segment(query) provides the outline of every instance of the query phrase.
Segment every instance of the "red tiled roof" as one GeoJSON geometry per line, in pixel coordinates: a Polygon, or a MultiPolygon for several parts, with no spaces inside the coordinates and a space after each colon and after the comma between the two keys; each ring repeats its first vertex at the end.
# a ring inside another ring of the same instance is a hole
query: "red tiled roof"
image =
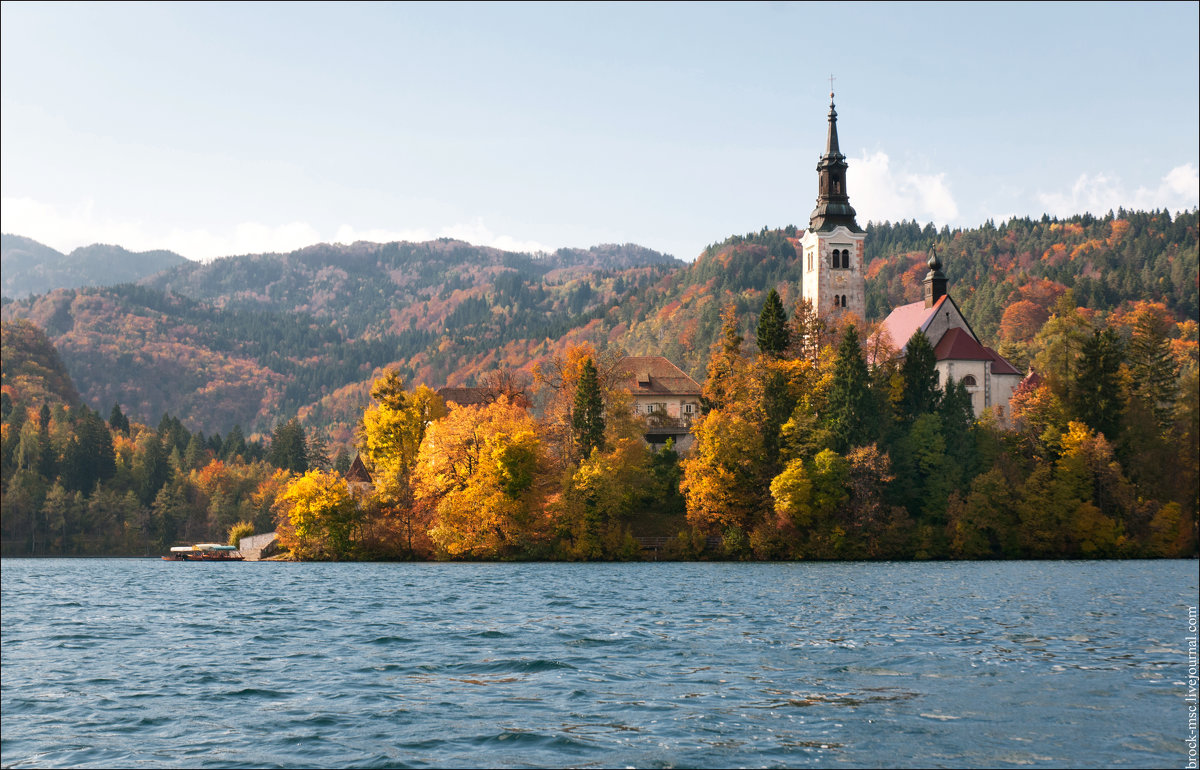
{"type": "Polygon", "coordinates": [[[985,347],[985,351],[990,354],[993,363],[991,369],[992,374],[1013,375],[1020,376],[1020,372],[1008,362],[999,354],[991,348],[985,347]]]}
{"type": "Polygon", "coordinates": [[[964,360],[987,361],[993,360],[993,355],[981,345],[965,330],[958,326],[949,330],[943,335],[934,348],[934,352],[937,360],[964,360]]]}
{"type": "Polygon", "coordinates": [[[883,322],[883,328],[888,336],[892,345],[900,352],[904,352],[908,341],[918,329],[923,330],[928,323],[938,311],[948,295],[943,295],[932,308],[926,308],[923,300],[896,307],[883,322]]]}
{"type": "Polygon", "coordinates": [[[618,364],[615,372],[618,386],[627,388],[632,395],[657,395],[700,396],[701,386],[681,369],[662,356],[629,356],[622,359],[618,364]]]}

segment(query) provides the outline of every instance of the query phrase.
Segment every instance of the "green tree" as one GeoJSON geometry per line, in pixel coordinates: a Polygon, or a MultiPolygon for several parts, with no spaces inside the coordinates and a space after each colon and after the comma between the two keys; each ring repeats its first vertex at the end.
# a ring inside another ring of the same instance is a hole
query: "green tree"
{"type": "Polygon", "coordinates": [[[928,338],[922,331],[917,330],[907,343],[905,356],[900,371],[903,389],[900,402],[900,415],[903,420],[910,422],[923,414],[934,412],[937,408],[941,397],[936,366],[936,356],[928,338]]]}
{"type": "Polygon", "coordinates": [[[598,380],[598,373],[593,360],[589,357],[584,362],[576,389],[572,414],[572,425],[574,441],[582,458],[588,458],[594,449],[603,449],[605,425],[602,397],[598,380]]]}
{"type": "Polygon", "coordinates": [[[782,302],[776,290],[772,288],[768,294],[759,317],[756,336],[759,350],[762,355],[771,358],[778,358],[784,355],[790,345],[790,334],[787,315],[784,310],[782,302]]]}
{"type": "Polygon", "coordinates": [[[269,457],[270,462],[277,467],[296,473],[305,473],[309,468],[307,453],[307,443],[304,430],[297,419],[293,418],[287,422],[277,425],[272,436],[272,441],[269,457]]]}
{"type": "Polygon", "coordinates": [[[1074,414],[1091,429],[1106,436],[1110,441],[1116,440],[1120,429],[1122,398],[1120,383],[1120,368],[1123,358],[1122,344],[1113,328],[1107,328],[1102,332],[1097,330],[1083,345],[1080,363],[1072,393],[1074,414]]]}
{"type": "Polygon", "coordinates": [[[1141,401],[1148,408],[1160,430],[1165,431],[1170,425],[1178,395],[1178,365],[1171,354],[1165,321],[1154,313],[1142,311],[1138,316],[1128,347],[1128,356],[1131,382],[1130,387],[1132,397],[1141,401]]]}
{"type": "Polygon", "coordinates": [[[870,376],[854,325],[850,324],[847,328],[837,352],[832,380],[829,389],[825,421],[833,436],[836,451],[844,452],[853,446],[862,446],[874,441],[878,431],[878,410],[870,384],[870,376]]]}

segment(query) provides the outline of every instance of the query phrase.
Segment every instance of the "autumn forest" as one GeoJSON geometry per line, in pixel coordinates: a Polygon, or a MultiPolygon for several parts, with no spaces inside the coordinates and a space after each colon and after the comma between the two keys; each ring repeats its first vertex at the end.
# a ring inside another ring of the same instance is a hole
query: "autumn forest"
{"type": "Polygon", "coordinates": [[[690,265],[630,244],[534,255],[508,253],[452,241],[314,246],[297,252],[184,263],[119,286],[58,289],[3,303],[2,546],[5,555],[159,554],[172,545],[276,531],[284,551],[302,559],[851,559],[1171,557],[1196,555],[1200,480],[1197,213],[1116,212],[1104,217],[1017,219],[963,231],[900,222],[867,225],[867,318],[820,319],[801,300],[796,228],[765,229],[714,243],[690,265]],[[875,331],[891,307],[918,299],[931,247],[944,262],[950,292],[979,335],[1028,376],[1006,412],[975,417],[962,384],[939,386],[931,343],[918,334],[902,358],[875,331]],[[615,371],[622,355],[665,355],[702,383],[703,409],[689,452],[651,448],[615,371]],[[485,398],[467,405],[443,401],[436,389],[474,385],[485,398]],[[345,478],[355,455],[370,473],[370,485],[345,478]]]}

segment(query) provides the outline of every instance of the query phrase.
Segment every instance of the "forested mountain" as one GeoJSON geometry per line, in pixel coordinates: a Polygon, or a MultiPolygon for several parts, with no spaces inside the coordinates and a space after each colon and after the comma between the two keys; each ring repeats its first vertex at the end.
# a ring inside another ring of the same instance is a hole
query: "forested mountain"
{"type": "Polygon", "coordinates": [[[378,368],[397,363],[412,380],[435,385],[468,383],[479,374],[498,367],[525,367],[576,329],[602,317],[618,301],[681,267],[682,262],[634,245],[610,245],[538,255],[516,254],[445,239],[426,243],[318,245],[290,253],[232,257],[205,264],[187,263],[137,284],[55,292],[5,305],[3,318],[28,318],[51,334],[88,403],[103,409],[118,402],[135,418],[153,423],[164,411],[178,415],[194,428],[214,432],[239,423],[254,432],[266,433],[285,415],[301,413],[310,424],[335,425],[334,438],[345,442],[361,405],[358,392],[378,368]]]}
{"type": "Polygon", "coordinates": [[[78,248],[67,255],[31,239],[16,235],[4,234],[0,237],[0,262],[3,268],[2,291],[4,297],[18,299],[63,288],[109,285],[136,281],[165,269],[189,262],[184,257],[169,251],[157,250],[142,252],[131,252],[119,246],[99,244],[78,248]]]}
{"type": "MultiPolygon", "coordinates": [[[[747,331],[770,288],[776,288],[790,314],[802,293],[795,226],[731,237],[709,247],[691,265],[634,245],[559,250],[549,256],[512,253],[446,239],[424,243],[317,245],[286,254],[246,255],[202,264],[185,262],[131,286],[58,291],[5,305],[4,319],[29,318],[49,333],[88,405],[103,410],[118,402],[135,418],[152,423],[168,411],[199,431],[226,431],[236,423],[259,435],[297,414],[309,428],[328,428],[331,441],[347,443],[377,370],[395,364],[410,384],[465,385],[498,368],[522,369],[577,342],[667,357],[702,379],[711,346],[720,334],[722,307],[733,303],[747,331]]],[[[936,248],[950,280],[950,290],[978,334],[1022,368],[1029,363],[1028,345],[1069,290],[1071,301],[1093,315],[1125,312],[1136,303],[1160,303],[1177,322],[1197,317],[1197,213],[1119,212],[1103,217],[1017,219],[972,229],[940,230],[912,222],[867,224],[868,321],[880,319],[895,305],[918,298],[929,248],[936,248]]]]}

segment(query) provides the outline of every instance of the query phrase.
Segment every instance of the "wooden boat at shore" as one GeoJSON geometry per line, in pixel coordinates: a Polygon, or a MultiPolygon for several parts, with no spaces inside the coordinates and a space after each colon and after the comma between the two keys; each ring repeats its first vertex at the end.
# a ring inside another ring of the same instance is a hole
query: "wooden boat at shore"
{"type": "Polygon", "coordinates": [[[169,555],[163,556],[162,560],[175,561],[240,561],[245,559],[236,546],[210,543],[203,543],[190,546],[171,547],[169,555]]]}

